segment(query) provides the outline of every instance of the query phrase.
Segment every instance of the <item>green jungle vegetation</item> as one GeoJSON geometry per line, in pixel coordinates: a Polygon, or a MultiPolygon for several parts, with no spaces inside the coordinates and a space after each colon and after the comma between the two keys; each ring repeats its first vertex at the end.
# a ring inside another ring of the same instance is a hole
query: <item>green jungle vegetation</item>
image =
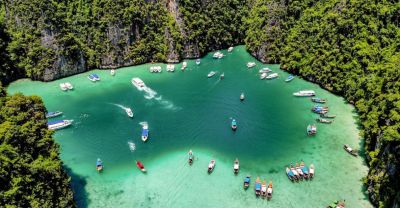
{"type": "MultiPolygon", "coordinates": [[[[143,1],[135,0],[6,0],[0,2],[0,80],[4,85],[23,76],[41,81],[47,70],[63,70],[65,75],[74,68],[81,66],[86,70],[114,64],[119,66],[200,56],[209,51],[244,43],[251,54],[266,63],[279,63],[283,69],[300,76],[344,97],[349,102],[355,105],[359,115],[362,136],[365,140],[365,154],[370,170],[365,182],[371,201],[378,207],[393,207],[400,204],[400,92],[400,2],[391,0],[326,0],[322,1],[310,0],[248,0],[244,1],[234,0],[180,0],[176,1],[164,0],[143,1]],[[66,67],[55,62],[61,57],[66,67]]],[[[44,115],[45,109],[39,97],[7,96],[2,88],[0,111],[1,133],[0,148],[0,180],[5,186],[0,187],[0,204],[18,207],[32,206],[63,207],[74,206],[68,177],[62,169],[57,146],[46,128],[44,115]]]]}

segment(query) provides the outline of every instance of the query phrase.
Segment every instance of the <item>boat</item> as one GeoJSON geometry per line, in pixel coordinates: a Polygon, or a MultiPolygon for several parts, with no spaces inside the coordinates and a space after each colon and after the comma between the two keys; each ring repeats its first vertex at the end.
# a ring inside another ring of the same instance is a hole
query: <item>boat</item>
{"type": "Polygon", "coordinates": [[[66,83],[60,83],[60,85],[59,85],[61,90],[63,91],[67,91],[68,89],[66,85],[64,84],[66,83]]]}
{"type": "Polygon", "coordinates": [[[312,90],[304,90],[297,92],[293,93],[294,96],[301,97],[306,97],[315,96],[315,92],[312,90]]]}
{"type": "Polygon", "coordinates": [[[236,157],[236,161],[235,159],[233,167],[234,171],[234,174],[238,174],[239,170],[239,161],[236,157]]]}
{"type": "Polygon", "coordinates": [[[228,52],[232,52],[234,48],[235,47],[229,47],[228,50],[228,52]]]}
{"type": "Polygon", "coordinates": [[[100,81],[100,77],[96,74],[90,74],[90,76],[89,74],[87,78],[91,81],[93,82],[100,81]]]}
{"type": "Polygon", "coordinates": [[[255,192],[256,196],[260,196],[261,192],[261,184],[260,179],[258,176],[255,182],[255,192]]]}
{"type": "Polygon", "coordinates": [[[128,116],[132,118],[133,116],[133,111],[129,108],[125,108],[125,110],[128,116]]]}
{"type": "Polygon", "coordinates": [[[60,111],[56,111],[54,112],[49,112],[44,116],[47,118],[51,118],[59,116],[63,114],[64,113],[60,111]]]}
{"type": "Polygon", "coordinates": [[[182,65],[181,69],[182,71],[186,69],[187,65],[187,62],[183,62],[182,65]]]}
{"type": "Polygon", "coordinates": [[[212,71],[208,73],[207,77],[210,78],[216,74],[216,72],[212,71]]]}
{"type": "Polygon", "coordinates": [[[246,189],[250,186],[250,182],[251,182],[250,176],[246,176],[244,180],[243,187],[245,189],[246,189]]]}
{"type": "Polygon", "coordinates": [[[69,82],[65,82],[67,83],[64,83],[67,89],[69,90],[73,90],[73,85],[69,82]]]}
{"type": "Polygon", "coordinates": [[[304,161],[301,161],[300,166],[301,169],[304,175],[304,178],[307,179],[309,178],[309,170],[307,166],[306,168],[304,161]]]}
{"type": "Polygon", "coordinates": [[[136,87],[141,90],[142,89],[147,86],[145,84],[140,78],[134,77],[133,79],[132,77],[131,83],[136,87]]]}
{"type": "Polygon", "coordinates": [[[294,164],[290,164],[290,170],[293,174],[295,179],[296,180],[300,179],[299,173],[298,173],[293,165],[294,164]]]}
{"type": "Polygon", "coordinates": [[[237,123],[235,119],[232,119],[231,126],[231,127],[234,132],[237,128],[237,123]]]}
{"type": "Polygon", "coordinates": [[[330,120],[321,118],[317,118],[316,121],[321,123],[325,123],[329,124],[333,122],[333,120],[330,120]]]}
{"type": "Polygon", "coordinates": [[[146,172],[146,170],[144,166],[140,161],[136,161],[136,164],[139,169],[143,172],[146,172]]]}
{"type": "Polygon", "coordinates": [[[310,110],[313,112],[320,114],[326,114],[329,110],[329,108],[325,106],[315,106],[310,110]]]}
{"type": "Polygon", "coordinates": [[[346,151],[350,154],[356,157],[358,156],[357,151],[357,150],[352,149],[349,145],[345,144],[343,147],[345,150],[346,151]]]}
{"type": "Polygon", "coordinates": [[[247,65],[248,68],[251,68],[257,65],[256,64],[255,62],[248,62],[247,65]]]}
{"type": "Polygon", "coordinates": [[[309,177],[311,178],[315,177],[314,176],[315,169],[313,164],[310,164],[309,171],[309,177]]]}
{"type": "Polygon", "coordinates": [[[270,180],[267,190],[267,198],[269,201],[272,197],[273,189],[273,185],[271,180],[270,180]]]}
{"type": "Polygon", "coordinates": [[[304,174],[298,163],[296,163],[295,167],[297,172],[299,173],[300,179],[303,179],[304,175],[304,174]]]}
{"type": "Polygon", "coordinates": [[[294,78],[294,76],[293,75],[289,75],[285,80],[285,82],[289,82],[293,80],[294,78]]]}
{"type": "Polygon", "coordinates": [[[266,75],[266,79],[273,79],[278,77],[279,76],[278,73],[273,73],[271,74],[267,76],[266,75]]]}
{"type": "Polygon", "coordinates": [[[259,73],[268,73],[272,71],[272,70],[267,67],[261,69],[260,68],[259,73]]]}
{"type": "Polygon", "coordinates": [[[168,64],[166,68],[166,71],[169,72],[174,72],[175,70],[175,65],[169,64],[168,64]]]}
{"type": "Polygon", "coordinates": [[[151,73],[158,73],[162,72],[162,70],[161,66],[151,66],[149,70],[151,73]]]}
{"type": "Polygon", "coordinates": [[[147,123],[146,125],[143,125],[142,130],[142,135],[141,137],[143,142],[146,142],[148,138],[149,132],[147,123]]]}
{"type": "Polygon", "coordinates": [[[325,113],[326,114],[320,114],[320,117],[325,118],[334,118],[337,116],[335,115],[329,115],[325,113]]]}
{"type": "Polygon", "coordinates": [[[262,197],[266,197],[267,193],[267,187],[265,179],[262,183],[261,188],[261,195],[262,197]]]}
{"type": "Polygon", "coordinates": [[[223,53],[222,53],[218,51],[219,52],[216,52],[213,54],[213,58],[220,59],[224,56],[223,53]]]}
{"type": "Polygon", "coordinates": [[[59,121],[55,121],[49,122],[47,124],[49,129],[52,130],[57,130],[68,127],[69,126],[72,124],[73,120],[57,120],[59,121]]]}
{"type": "Polygon", "coordinates": [[[267,73],[262,73],[260,76],[260,78],[261,80],[266,78],[268,76],[267,73]]]}
{"type": "Polygon", "coordinates": [[[327,101],[327,99],[319,98],[311,98],[311,101],[317,103],[326,103],[327,101]]]}
{"type": "Polygon", "coordinates": [[[308,125],[307,128],[307,134],[309,135],[313,135],[317,133],[317,128],[315,124],[311,125],[308,125]]]}
{"type": "Polygon", "coordinates": [[[296,178],[292,171],[291,171],[289,167],[286,167],[286,173],[289,179],[289,180],[293,181],[297,179],[296,178]]]}
{"type": "Polygon", "coordinates": [[[220,76],[220,79],[224,79],[224,73],[223,72],[220,76]]]}
{"type": "Polygon", "coordinates": [[[110,75],[113,76],[115,75],[115,69],[111,69],[110,71],[110,75]]]}
{"type": "Polygon", "coordinates": [[[102,161],[98,158],[96,162],[96,170],[100,172],[101,170],[102,172],[103,166],[102,161]]]}
{"type": "Polygon", "coordinates": [[[188,154],[189,156],[188,161],[189,165],[192,165],[194,158],[194,156],[192,150],[190,150],[188,154]]]}
{"type": "Polygon", "coordinates": [[[245,96],[243,92],[242,92],[240,96],[240,99],[242,102],[245,98],[245,96]]]}
{"type": "Polygon", "coordinates": [[[208,166],[208,173],[211,173],[213,170],[215,166],[215,160],[211,160],[208,166]]]}
{"type": "Polygon", "coordinates": [[[195,61],[196,65],[198,65],[202,62],[201,61],[200,59],[196,59],[196,63],[195,61]]]}

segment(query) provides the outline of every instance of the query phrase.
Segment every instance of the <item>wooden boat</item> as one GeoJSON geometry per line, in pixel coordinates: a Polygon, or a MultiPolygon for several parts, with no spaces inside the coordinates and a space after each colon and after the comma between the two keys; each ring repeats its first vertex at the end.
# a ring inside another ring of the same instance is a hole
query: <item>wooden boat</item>
{"type": "Polygon", "coordinates": [[[346,151],[350,154],[356,157],[358,156],[357,151],[357,150],[352,149],[349,145],[345,144],[344,145],[343,147],[345,150],[346,151]]]}
{"type": "Polygon", "coordinates": [[[317,128],[315,124],[311,125],[308,125],[307,130],[307,134],[310,135],[308,136],[313,135],[317,133],[317,128]]]}
{"type": "Polygon", "coordinates": [[[289,180],[293,181],[297,180],[295,176],[292,171],[291,171],[289,167],[286,167],[286,173],[289,179],[289,180]]]}
{"type": "Polygon", "coordinates": [[[223,72],[220,76],[220,79],[224,79],[224,73],[223,72]]]}
{"type": "Polygon", "coordinates": [[[190,150],[188,154],[189,156],[188,162],[190,166],[191,165],[192,165],[194,158],[194,156],[192,150],[190,150]]]}
{"type": "Polygon", "coordinates": [[[267,187],[265,179],[262,183],[261,188],[261,195],[262,197],[266,197],[267,195],[267,187]]]}
{"type": "Polygon", "coordinates": [[[103,170],[103,166],[102,161],[98,158],[96,162],[96,170],[99,172],[103,170]]]}
{"type": "Polygon", "coordinates": [[[292,163],[290,165],[290,170],[293,174],[295,178],[295,180],[301,179],[300,178],[299,173],[298,173],[292,163]]]}
{"type": "Polygon", "coordinates": [[[239,170],[239,161],[236,157],[236,161],[235,159],[233,167],[234,171],[234,174],[238,174],[239,170]]]}
{"type": "Polygon", "coordinates": [[[325,113],[324,114],[320,114],[320,117],[325,118],[334,118],[337,116],[335,115],[329,115],[325,113]]]}
{"type": "Polygon", "coordinates": [[[243,92],[242,92],[240,96],[240,99],[242,102],[245,98],[245,96],[243,92]]]}
{"type": "Polygon", "coordinates": [[[136,161],[136,164],[139,169],[143,172],[146,172],[146,170],[144,166],[140,161],[136,161]]]}
{"type": "Polygon", "coordinates": [[[260,196],[261,192],[261,184],[260,179],[258,176],[255,182],[255,192],[256,196],[260,196]]]}
{"type": "Polygon", "coordinates": [[[295,166],[297,172],[299,173],[300,179],[303,179],[304,178],[304,174],[300,167],[300,166],[297,162],[295,166]]]}
{"type": "Polygon", "coordinates": [[[329,108],[325,106],[315,106],[310,110],[313,112],[320,114],[326,114],[329,110],[329,108]]]}
{"type": "Polygon", "coordinates": [[[235,119],[232,119],[231,126],[232,130],[235,131],[236,131],[237,127],[237,123],[235,119]]]}
{"type": "Polygon", "coordinates": [[[317,118],[316,121],[320,123],[323,123],[330,124],[334,121],[333,120],[329,120],[321,118],[317,118]]]}
{"type": "Polygon", "coordinates": [[[313,164],[310,164],[309,171],[310,176],[308,177],[313,178],[314,176],[315,169],[313,164]]]}
{"type": "Polygon", "coordinates": [[[272,180],[270,180],[267,190],[267,199],[270,200],[272,198],[273,188],[272,180]]]}
{"type": "Polygon", "coordinates": [[[327,101],[327,99],[321,98],[311,98],[311,101],[317,103],[326,103],[327,101]]]}
{"type": "Polygon", "coordinates": [[[246,189],[249,187],[251,181],[250,176],[246,176],[245,180],[244,178],[243,188],[246,189]]]}
{"type": "Polygon", "coordinates": [[[211,160],[208,166],[208,173],[211,173],[213,170],[215,166],[215,160],[211,160]]]}
{"type": "Polygon", "coordinates": [[[309,177],[309,170],[307,166],[306,168],[304,161],[301,161],[300,166],[301,169],[303,173],[303,177],[306,179],[310,178],[309,177]]]}

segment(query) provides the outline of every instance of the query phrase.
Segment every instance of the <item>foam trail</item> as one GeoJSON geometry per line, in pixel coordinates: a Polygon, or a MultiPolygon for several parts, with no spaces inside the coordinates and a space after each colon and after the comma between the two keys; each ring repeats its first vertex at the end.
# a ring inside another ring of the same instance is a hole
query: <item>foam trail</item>
{"type": "Polygon", "coordinates": [[[128,108],[124,106],[119,104],[111,103],[111,104],[116,106],[124,110],[128,109],[128,108]]]}
{"type": "Polygon", "coordinates": [[[154,90],[147,86],[140,88],[140,91],[144,91],[145,93],[144,98],[148,100],[153,100],[153,99],[157,101],[166,109],[174,110],[174,111],[182,109],[180,107],[176,107],[172,102],[167,100],[163,100],[162,95],[158,95],[158,93],[154,90]]]}
{"type": "Polygon", "coordinates": [[[131,152],[134,152],[136,150],[136,146],[135,143],[131,142],[133,141],[128,141],[128,145],[131,152]]]}
{"type": "Polygon", "coordinates": [[[139,122],[139,123],[142,127],[146,125],[148,126],[148,125],[147,121],[141,121],[143,122],[139,122]]]}

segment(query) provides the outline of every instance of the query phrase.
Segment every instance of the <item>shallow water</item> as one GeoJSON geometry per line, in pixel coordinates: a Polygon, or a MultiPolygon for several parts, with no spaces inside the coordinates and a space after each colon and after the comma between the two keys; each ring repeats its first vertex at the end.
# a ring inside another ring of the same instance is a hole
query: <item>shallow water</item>
{"type": "Polygon", "coordinates": [[[55,133],[55,139],[61,146],[61,156],[72,179],[79,207],[266,207],[325,207],[334,200],[345,199],[348,207],[371,207],[360,180],[368,173],[363,158],[355,158],[346,153],[342,147],[345,143],[360,150],[362,140],[358,137],[357,117],[352,106],[345,103],[343,99],[296,77],[290,84],[283,81],[289,74],[280,70],[278,65],[263,65],[250,56],[241,45],[231,53],[223,51],[226,56],[219,60],[212,59],[212,53],[203,58],[200,65],[196,65],[194,60],[188,60],[188,67],[185,72],[179,71],[181,64],[177,64],[175,73],[167,73],[163,63],[163,73],[153,74],[148,71],[150,64],[119,69],[114,77],[107,71],[96,70],[48,83],[20,80],[11,84],[8,89],[9,93],[23,92],[28,95],[36,94],[42,97],[49,111],[64,111],[62,118],[75,120],[73,126],[55,133]],[[295,98],[291,93],[305,89],[314,89],[319,97],[327,98],[330,112],[339,115],[331,125],[318,124],[318,135],[311,137],[306,136],[306,125],[314,123],[318,116],[309,110],[314,104],[307,98],[295,98]],[[289,163],[304,160],[306,164],[315,163],[316,175],[312,181],[290,182],[286,177],[285,168],[289,163]],[[254,181],[257,176],[274,183],[274,193],[271,201],[256,198],[254,194],[254,181]],[[258,70],[267,66],[281,76],[273,80],[259,80],[258,70]],[[140,77],[149,87],[141,92],[130,83],[131,77],[140,77]],[[146,144],[140,140],[142,122],[148,122],[150,135],[146,144]],[[75,86],[73,91],[63,92],[58,88],[59,83],[69,81],[75,86]],[[252,186],[245,192],[242,187],[243,179],[247,174],[252,176],[252,186]],[[187,165],[187,153],[191,148],[197,158],[192,166],[187,165]],[[94,169],[97,157],[104,161],[104,171],[100,174],[94,169]],[[85,77],[91,73],[97,73],[103,79],[95,84],[85,77]],[[236,177],[232,170],[234,158],[240,159],[240,172],[236,177]],[[136,168],[135,160],[142,161],[149,173],[143,174],[136,168]],[[216,159],[216,167],[212,174],[207,174],[207,167],[210,159],[216,159]],[[238,121],[238,129],[235,133],[229,128],[232,117],[238,121]],[[134,118],[129,118],[124,110],[127,106],[134,110],[134,118]],[[251,69],[246,68],[247,61],[256,61],[257,66],[251,69]],[[219,71],[213,78],[206,78],[210,70],[219,71]],[[247,96],[244,102],[239,101],[241,91],[247,96]],[[219,80],[219,74],[225,72],[225,79],[219,80]]]}

